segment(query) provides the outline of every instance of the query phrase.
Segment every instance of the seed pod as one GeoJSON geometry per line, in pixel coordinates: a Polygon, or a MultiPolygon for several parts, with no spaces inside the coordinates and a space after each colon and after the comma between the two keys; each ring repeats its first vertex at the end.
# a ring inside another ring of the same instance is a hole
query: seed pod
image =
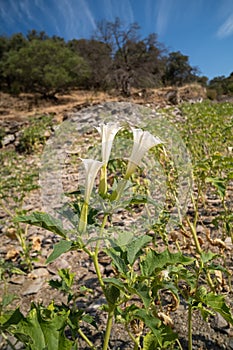
{"type": "Polygon", "coordinates": [[[196,292],[196,298],[201,301],[202,301],[204,297],[207,293],[207,289],[203,286],[202,286],[198,288],[196,292]]]}

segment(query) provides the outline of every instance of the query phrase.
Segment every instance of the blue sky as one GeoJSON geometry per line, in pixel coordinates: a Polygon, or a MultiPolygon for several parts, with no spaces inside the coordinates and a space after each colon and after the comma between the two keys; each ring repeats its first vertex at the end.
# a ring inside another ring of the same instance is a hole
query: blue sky
{"type": "Polygon", "coordinates": [[[119,17],[125,25],[136,22],[141,26],[140,32],[142,39],[151,33],[157,33],[159,42],[163,43],[170,51],[181,51],[181,53],[189,56],[191,66],[198,66],[202,74],[210,78],[223,75],[228,76],[233,70],[233,0],[0,0],[0,35],[11,35],[19,31],[26,34],[28,30],[35,29],[39,31],[44,31],[50,36],[57,35],[69,40],[75,38],[89,38],[93,33],[96,27],[96,22],[105,19],[109,21],[114,21],[115,17],[119,17]]]}

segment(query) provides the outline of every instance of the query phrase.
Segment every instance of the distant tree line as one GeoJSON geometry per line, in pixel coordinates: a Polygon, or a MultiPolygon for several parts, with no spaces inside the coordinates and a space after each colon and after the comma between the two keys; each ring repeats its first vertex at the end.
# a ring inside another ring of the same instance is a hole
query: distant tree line
{"type": "MultiPolygon", "coordinates": [[[[117,17],[114,22],[101,21],[97,26],[97,30],[91,39],[74,39],[67,42],[62,38],[57,36],[50,37],[44,32],[38,32],[32,29],[25,37],[22,33],[15,34],[10,37],[0,36],[0,90],[16,94],[23,92],[37,92],[42,94],[46,97],[54,97],[56,93],[66,91],[73,88],[103,90],[105,91],[115,89],[125,95],[130,95],[131,88],[154,88],[173,85],[180,86],[189,83],[198,82],[206,87],[208,78],[200,75],[198,69],[190,65],[188,56],[184,55],[179,51],[170,53],[158,40],[156,34],[151,34],[144,39],[140,39],[138,24],[134,23],[125,28],[117,17]]],[[[233,92],[233,76],[226,79],[222,77],[213,79],[210,83],[210,88],[217,93],[233,92]]]]}
{"type": "Polygon", "coordinates": [[[213,78],[209,83],[208,88],[208,94],[209,98],[214,99],[222,98],[231,96],[232,98],[233,94],[233,71],[229,76],[229,77],[222,76],[213,78]]]}

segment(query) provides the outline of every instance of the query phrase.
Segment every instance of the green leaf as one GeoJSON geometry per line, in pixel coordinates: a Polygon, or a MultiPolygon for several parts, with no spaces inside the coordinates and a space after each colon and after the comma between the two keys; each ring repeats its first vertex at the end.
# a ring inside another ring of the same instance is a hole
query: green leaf
{"type": "Polygon", "coordinates": [[[106,251],[108,255],[112,258],[114,264],[118,270],[120,272],[124,275],[126,275],[127,271],[128,271],[127,266],[122,258],[118,255],[114,253],[111,249],[107,249],[106,251]]]}
{"type": "Polygon", "coordinates": [[[177,333],[174,333],[172,329],[169,327],[162,324],[156,329],[152,330],[150,326],[151,322],[148,316],[145,320],[147,319],[148,321],[147,325],[152,331],[146,334],[143,339],[143,350],[144,350],[167,349],[176,342],[177,338],[178,338],[177,333]]]}
{"type": "MultiPolygon", "coordinates": [[[[96,322],[93,317],[94,316],[92,316],[88,314],[83,314],[81,320],[85,322],[90,324],[91,325],[97,330],[98,330],[98,326],[96,322]]],[[[77,320],[76,323],[77,325],[77,320]]]]}
{"type": "Polygon", "coordinates": [[[154,273],[156,266],[154,263],[155,253],[153,250],[151,250],[147,253],[146,257],[140,264],[142,275],[146,276],[150,276],[154,273]]]}
{"type": "Polygon", "coordinates": [[[162,252],[158,253],[152,250],[149,251],[144,260],[142,260],[141,265],[140,263],[142,274],[145,276],[151,276],[154,272],[156,270],[162,270],[166,268],[167,266],[172,265],[180,264],[183,265],[188,265],[192,263],[193,263],[194,259],[186,256],[179,252],[175,253],[172,253],[167,249],[162,252]]]}
{"type": "MultiPolygon", "coordinates": [[[[125,247],[130,244],[130,240],[131,242],[134,236],[133,232],[127,232],[127,234],[123,231],[119,231],[117,239],[111,240],[110,241],[112,244],[112,246],[117,246],[119,247],[123,250],[125,250],[125,247]]],[[[116,229],[114,226],[114,233],[116,229]]]]}
{"type": "Polygon", "coordinates": [[[34,350],[42,350],[44,349],[46,345],[44,336],[38,321],[37,317],[37,313],[36,309],[32,309],[29,313],[15,328],[15,334],[16,338],[23,342],[24,342],[25,345],[30,345],[27,349],[34,350]]]}
{"type": "Polygon", "coordinates": [[[111,303],[113,305],[115,304],[120,295],[120,291],[119,291],[118,287],[117,287],[114,285],[109,285],[106,287],[105,294],[107,299],[109,303],[111,303]]]}
{"type": "Polygon", "coordinates": [[[135,196],[130,200],[129,205],[142,204],[144,204],[148,202],[148,197],[146,196],[140,195],[136,195],[138,196],[135,196]]]}
{"type": "Polygon", "coordinates": [[[49,231],[57,234],[64,238],[66,238],[66,232],[63,227],[62,222],[58,219],[57,219],[46,213],[40,212],[35,212],[30,215],[22,215],[15,218],[15,221],[25,223],[36,226],[41,227],[49,231]]]}
{"type": "Polygon", "coordinates": [[[22,320],[24,319],[24,317],[22,313],[20,311],[18,307],[17,309],[12,312],[14,313],[8,314],[3,314],[3,316],[0,323],[2,323],[2,326],[0,326],[4,329],[6,329],[12,325],[16,325],[17,324],[22,320]]]}
{"type": "Polygon", "coordinates": [[[134,312],[135,317],[136,317],[142,320],[145,324],[153,333],[159,346],[162,346],[162,338],[160,333],[161,321],[157,318],[147,313],[146,310],[142,309],[140,310],[136,310],[135,314],[134,312]]]}
{"type": "Polygon", "coordinates": [[[49,284],[52,288],[57,289],[65,293],[70,293],[71,291],[71,287],[73,286],[74,278],[75,274],[70,272],[70,270],[68,269],[60,269],[58,272],[58,274],[61,279],[62,280],[51,280],[50,279],[49,284]]]}
{"type": "Polygon", "coordinates": [[[145,337],[143,339],[143,350],[155,350],[157,348],[158,344],[157,339],[154,335],[153,333],[147,333],[145,337]]]}
{"type": "Polygon", "coordinates": [[[13,294],[5,294],[4,296],[3,294],[2,301],[0,303],[0,307],[2,303],[3,308],[11,304],[13,300],[18,299],[20,298],[17,295],[13,294]]]}
{"type": "Polygon", "coordinates": [[[207,252],[202,252],[201,255],[201,259],[204,264],[205,264],[210,261],[217,257],[219,255],[210,251],[207,252]]]}
{"type": "Polygon", "coordinates": [[[54,309],[50,304],[46,310],[41,306],[37,306],[33,303],[30,311],[27,316],[22,319],[14,328],[14,334],[17,339],[21,340],[24,344],[28,346],[27,349],[34,350],[71,350],[73,342],[67,339],[64,334],[64,330],[68,316],[68,313],[63,311],[61,312],[55,311],[54,309]]]}
{"type": "Polygon", "coordinates": [[[225,179],[211,177],[207,177],[206,180],[206,182],[212,183],[213,185],[217,190],[219,194],[220,198],[224,199],[226,192],[226,183],[225,179]]]}
{"type": "Polygon", "coordinates": [[[207,270],[212,271],[217,271],[215,270],[223,272],[229,275],[230,273],[228,269],[220,265],[212,264],[213,263],[209,264],[206,268],[207,270]]]}
{"type": "Polygon", "coordinates": [[[137,238],[131,242],[130,243],[127,247],[127,256],[130,266],[131,264],[132,266],[136,259],[138,254],[142,248],[152,241],[152,237],[145,235],[137,238]]]}
{"type": "Polygon", "coordinates": [[[219,313],[224,319],[232,325],[233,325],[233,316],[232,316],[230,308],[226,305],[225,300],[223,295],[217,295],[212,292],[211,292],[207,294],[206,295],[204,299],[205,303],[215,311],[219,313]]]}
{"type": "Polygon", "coordinates": [[[125,286],[124,284],[121,280],[114,278],[103,278],[104,283],[111,284],[118,288],[119,290],[123,291],[125,290],[125,286]]]}
{"type": "Polygon", "coordinates": [[[205,307],[203,306],[202,302],[199,302],[196,308],[199,310],[204,321],[208,322],[208,320],[209,316],[213,316],[214,315],[213,311],[209,310],[205,307]]]}
{"type": "Polygon", "coordinates": [[[170,268],[170,275],[175,277],[175,279],[181,280],[185,281],[190,288],[190,290],[192,290],[196,288],[196,277],[192,270],[191,271],[185,267],[184,267],[180,265],[176,265],[178,266],[173,266],[170,268]]]}
{"type": "Polygon", "coordinates": [[[142,283],[138,283],[134,286],[135,292],[136,294],[140,296],[144,304],[146,309],[149,307],[151,301],[150,294],[150,288],[146,285],[142,283]]]}
{"type": "Polygon", "coordinates": [[[61,255],[66,252],[69,251],[72,245],[72,241],[62,240],[61,241],[57,243],[54,247],[53,251],[47,259],[46,262],[47,264],[50,263],[56,259],[61,255]]]}

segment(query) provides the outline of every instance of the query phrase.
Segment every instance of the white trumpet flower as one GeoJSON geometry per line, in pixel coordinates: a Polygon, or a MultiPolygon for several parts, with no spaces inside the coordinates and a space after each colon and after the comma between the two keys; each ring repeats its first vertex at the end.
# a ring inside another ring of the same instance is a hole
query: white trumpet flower
{"type": "Polygon", "coordinates": [[[101,123],[99,127],[96,127],[97,131],[98,131],[102,138],[102,160],[104,164],[107,164],[108,163],[111,151],[114,138],[118,131],[122,128],[117,121],[115,124],[114,122],[110,122],[106,124],[102,123],[101,123]]]}
{"type": "Polygon", "coordinates": [[[140,129],[135,128],[131,128],[133,132],[133,136],[134,142],[132,150],[131,155],[128,159],[128,163],[126,171],[126,173],[123,180],[119,182],[116,190],[112,193],[111,200],[119,200],[124,190],[127,183],[127,181],[130,177],[135,171],[137,167],[138,166],[139,166],[142,159],[146,152],[151,148],[159,144],[163,143],[158,137],[154,137],[152,134],[147,131],[144,131],[140,129]]]}
{"type": "Polygon", "coordinates": [[[106,194],[107,190],[107,163],[108,163],[111,151],[114,138],[118,131],[122,128],[119,124],[118,122],[114,123],[110,122],[106,124],[102,123],[99,127],[96,127],[97,131],[98,131],[102,138],[102,157],[103,165],[101,169],[100,183],[99,188],[99,193],[103,196],[106,194]]]}
{"type": "Polygon", "coordinates": [[[135,170],[137,166],[139,166],[142,159],[147,151],[151,148],[155,146],[164,143],[157,137],[153,136],[150,132],[135,128],[131,128],[133,132],[133,138],[134,142],[132,151],[130,156],[128,160],[129,160],[126,172],[125,178],[127,179],[132,175],[135,170]]]}
{"type": "Polygon", "coordinates": [[[88,207],[91,195],[92,190],[94,185],[94,182],[98,172],[103,165],[103,162],[91,159],[82,159],[80,158],[84,166],[86,175],[85,182],[85,186],[84,203],[82,207],[79,224],[79,231],[82,233],[86,231],[87,221],[88,211],[88,207]]]}

